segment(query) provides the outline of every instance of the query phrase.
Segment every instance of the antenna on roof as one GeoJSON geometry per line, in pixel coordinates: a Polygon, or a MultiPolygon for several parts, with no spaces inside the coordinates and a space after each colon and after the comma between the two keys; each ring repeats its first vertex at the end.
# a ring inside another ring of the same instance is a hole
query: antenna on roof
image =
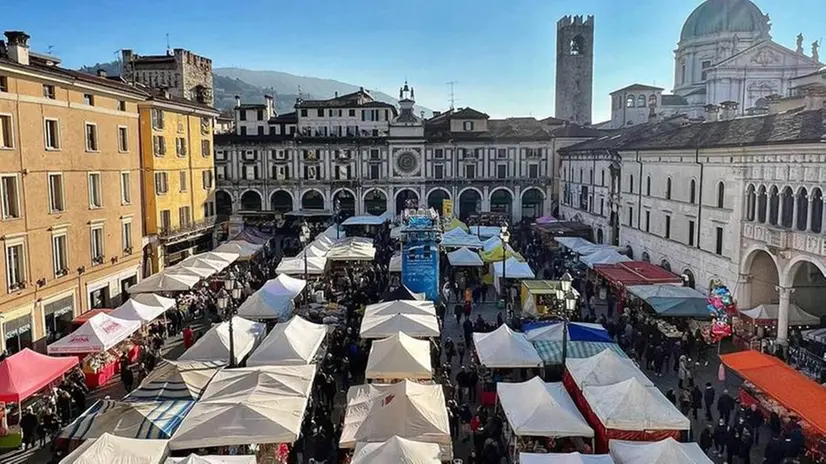
{"type": "Polygon", "coordinates": [[[47,54],[51,56],[53,52],[54,46],[55,45],[48,45],[47,50],[47,54]]]}
{"type": "Polygon", "coordinates": [[[450,81],[446,83],[446,84],[450,86],[450,92],[449,96],[450,106],[450,110],[453,110],[455,107],[455,85],[459,83],[456,81],[450,81]]]}
{"type": "Polygon", "coordinates": [[[168,55],[171,55],[171,49],[170,42],[169,33],[166,33],[166,50],[168,55]]]}

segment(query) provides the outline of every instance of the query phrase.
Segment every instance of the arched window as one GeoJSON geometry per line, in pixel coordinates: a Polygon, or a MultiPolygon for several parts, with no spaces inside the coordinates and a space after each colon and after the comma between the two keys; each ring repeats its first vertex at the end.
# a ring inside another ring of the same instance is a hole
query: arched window
{"type": "Polygon", "coordinates": [[[651,107],[656,107],[657,105],[657,99],[656,95],[650,95],[648,101],[648,106],[651,107]]]}
{"type": "Polygon", "coordinates": [[[651,195],[651,177],[649,174],[646,179],[646,195],[649,196],[651,195]]]}
{"type": "Polygon", "coordinates": [[[639,95],[637,101],[637,106],[643,108],[647,107],[646,102],[646,97],[643,95],[639,95]]]}
{"type": "Polygon", "coordinates": [[[605,180],[605,171],[606,170],[602,169],[601,174],[601,185],[604,187],[606,185],[605,180]]]}
{"type": "Polygon", "coordinates": [[[594,174],[593,169],[589,169],[589,181],[592,186],[594,183],[594,174]]]}
{"type": "Polygon", "coordinates": [[[663,259],[661,262],[660,267],[668,271],[671,271],[671,266],[669,262],[667,260],[663,259]]]}
{"type": "Polygon", "coordinates": [[[696,193],[696,181],[692,178],[690,182],[689,197],[689,202],[693,204],[695,203],[696,193]]]}
{"type": "Polygon", "coordinates": [[[724,208],[725,192],[725,186],[723,182],[719,182],[717,186],[717,208],[724,208]]]}
{"type": "Polygon", "coordinates": [[[631,175],[629,177],[629,193],[633,193],[634,189],[634,177],[635,176],[631,175]]]}
{"type": "Polygon", "coordinates": [[[626,99],[626,107],[631,108],[633,108],[635,105],[636,100],[634,95],[628,95],[626,99]]]}
{"type": "Polygon", "coordinates": [[[666,181],[665,197],[668,201],[669,200],[671,199],[672,187],[672,180],[669,176],[666,181]]]}
{"type": "Polygon", "coordinates": [[[579,182],[582,183],[583,181],[583,169],[581,168],[579,172],[579,182]]]}
{"type": "Polygon", "coordinates": [[[796,229],[802,231],[806,231],[808,218],[809,200],[806,188],[801,187],[794,199],[796,203],[795,206],[798,212],[797,223],[793,224],[796,229]]]}
{"type": "Polygon", "coordinates": [[[641,261],[642,261],[650,263],[650,257],[648,253],[649,252],[643,252],[641,255],[641,261]]]}
{"type": "Polygon", "coordinates": [[[747,188],[746,201],[746,219],[749,221],[755,221],[756,203],[756,195],[755,188],[752,184],[747,188]]]}
{"type": "Polygon", "coordinates": [[[575,55],[586,54],[585,45],[585,39],[581,35],[577,35],[570,41],[570,54],[575,55]]]}
{"type": "Polygon", "coordinates": [[[768,222],[772,225],[778,225],[779,199],[779,191],[777,186],[772,186],[769,191],[768,197],[769,211],[768,218],[768,222]]]}
{"type": "Polygon", "coordinates": [[[820,233],[822,230],[823,214],[823,197],[821,189],[815,187],[811,194],[812,209],[811,228],[811,232],[820,233]]]}
{"type": "Polygon", "coordinates": [[[767,219],[767,194],[766,187],[761,185],[758,190],[757,195],[757,200],[756,215],[757,221],[761,223],[765,223],[767,219]]]}

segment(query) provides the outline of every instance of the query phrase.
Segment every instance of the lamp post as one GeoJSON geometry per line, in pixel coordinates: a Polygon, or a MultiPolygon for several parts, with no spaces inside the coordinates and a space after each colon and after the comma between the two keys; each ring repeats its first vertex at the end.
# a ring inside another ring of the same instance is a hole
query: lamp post
{"type": "Polygon", "coordinates": [[[339,198],[336,198],[334,202],[335,223],[336,227],[336,235],[337,239],[340,239],[340,233],[339,229],[340,225],[341,203],[339,198]]]}
{"type": "Polygon", "coordinates": [[[503,288],[505,295],[506,307],[509,302],[508,299],[507,289],[506,270],[506,252],[507,248],[510,238],[510,234],[507,222],[503,222],[500,228],[499,236],[502,246],[502,270],[503,288]]]}
{"type": "MultiPolygon", "coordinates": [[[[306,220],[304,220],[301,225],[301,229],[299,239],[302,245],[303,250],[304,272],[304,278],[305,282],[308,281],[308,259],[306,247],[309,241],[310,237],[310,230],[307,224],[306,220]]],[[[308,302],[308,298],[305,287],[304,294],[304,304],[306,305],[308,302]]]]}
{"type": "Polygon", "coordinates": [[[232,289],[233,283],[232,279],[228,279],[224,282],[225,286],[219,292],[217,296],[216,302],[218,309],[222,312],[224,316],[229,316],[229,356],[228,365],[230,368],[234,367],[234,342],[232,316],[228,310],[229,300],[230,296],[227,292],[227,288],[232,289]]]}
{"type": "Polygon", "coordinates": [[[563,330],[562,361],[563,369],[565,365],[567,357],[568,331],[569,320],[571,311],[574,309],[576,302],[576,297],[571,288],[573,279],[567,271],[560,280],[560,290],[557,290],[556,294],[558,303],[562,308],[563,330]]]}

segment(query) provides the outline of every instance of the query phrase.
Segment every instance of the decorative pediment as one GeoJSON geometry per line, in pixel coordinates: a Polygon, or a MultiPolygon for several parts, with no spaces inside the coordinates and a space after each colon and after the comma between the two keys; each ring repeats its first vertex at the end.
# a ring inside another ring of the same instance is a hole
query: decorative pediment
{"type": "Polygon", "coordinates": [[[821,65],[806,55],[798,53],[770,40],[766,40],[758,43],[714,65],[714,68],[720,70],[726,69],[759,68],[778,68],[799,67],[806,68],[811,67],[811,70],[819,69],[821,65]]]}

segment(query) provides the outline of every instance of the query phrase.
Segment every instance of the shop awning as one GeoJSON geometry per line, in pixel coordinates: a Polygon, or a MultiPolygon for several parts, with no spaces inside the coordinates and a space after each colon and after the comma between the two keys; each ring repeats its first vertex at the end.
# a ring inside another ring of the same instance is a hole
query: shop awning
{"type": "Polygon", "coordinates": [[[812,341],[823,344],[826,344],[826,328],[822,328],[818,329],[807,330],[802,332],[804,339],[812,341]]]}
{"type": "Polygon", "coordinates": [[[78,364],[78,357],[49,357],[26,348],[21,351],[10,356],[0,363],[0,401],[18,403],[32,395],[62,376],[66,372],[78,364]]]}
{"type": "Polygon", "coordinates": [[[659,316],[668,317],[675,317],[710,318],[708,307],[707,297],[698,291],[689,287],[684,287],[672,285],[635,285],[628,287],[628,292],[641,299],[655,311],[659,316]]]}
{"type": "Polygon", "coordinates": [[[199,276],[180,274],[168,274],[163,271],[143,280],[128,288],[128,293],[132,295],[140,293],[165,292],[171,292],[188,291],[201,280],[199,276]]]}
{"type": "Polygon", "coordinates": [[[127,302],[123,304],[110,313],[111,316],[127,320],[139,321],[144,324],[147,324],[153,321],[160,316],[166,311],[166,308],[162,306],[155,306],[142,303],[133,299],[129,299],[127,302]]]}
{"type": "Polygon", "coordinates": [[[227,364],[219,361],[178,361],[166,360],[160,366],[151,371],[138,387],[125,397],[123,401],[136,401],[140,402],[178,400],[198,400],[207,385],[218,371],[227,364]]]}
{"type": "Polygon", "coordinates": [[[669,284],[682,285],[682,279],[678,276],[660,267],[644,261],[630,261],[609,265],[595,265],[594,268],[597,273],[604,278],[611,284],[617,286],[649,285],[660,284],[669,284]]]}
{"type": "MultiPolygon", "coordinates": [[[[564,324],[558,320],[528,322],[522,324],[522,329],[528,339],[533,342],[542,341],[562,341],[564,333],[564,324]]],[[[612,339],[605,328],[601,324],[595,323],[569,322],[567,327],[568,333],[567,341],[579,341],[602,342],[613,343],[612,339]]]]}
{"type": "MultiPolygon", "coordinates": [[[[763,304],[751,309],[740,311],[743,315],[753,320],[765,323],[777,322],[779,311],[779,304],[763,304]]],[[[791,326],[815,326],[820,325],[820,318],[805,311],[795,304],[789,304],[788,323],[791,326]]]]}
{"type": "Polygon", "coordinates": [[[384,224],[387,220],[385,217],[381,216],[365,215],[360,216],[353,216],[345,220],[342,224],[342,226],[376,226],[384,224]]]}
{"type": "Polygon", "coordinates": [[[721,356],[722,362],[745,380],[753,384],[764,393],[794,412],[822,434],[826,434],[826,389],[803,374],[797,371],[777,358],[755,351],[745,351],[721,356]]]}

